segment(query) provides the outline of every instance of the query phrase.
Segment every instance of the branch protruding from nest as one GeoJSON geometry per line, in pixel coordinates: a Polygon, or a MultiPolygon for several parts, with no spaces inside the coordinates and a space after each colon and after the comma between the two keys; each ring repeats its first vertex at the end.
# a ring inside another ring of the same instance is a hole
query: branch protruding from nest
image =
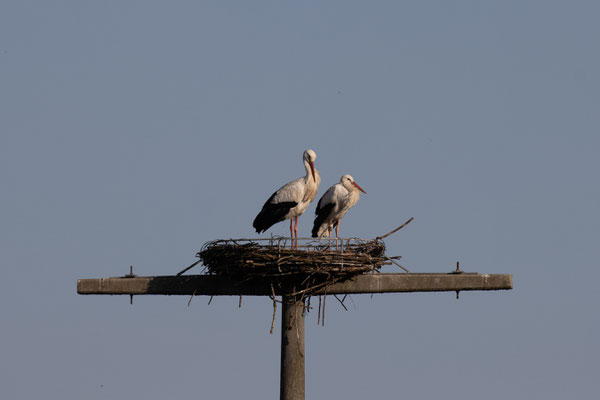
{"type": "Polygon", "coordinates": [[[404,227],[414,219],[412,216],[410,219],[400,226],[392,231],[382,236],[377,237],[375,240],[380,240],[385,238],[393,234],[404,227]]]}

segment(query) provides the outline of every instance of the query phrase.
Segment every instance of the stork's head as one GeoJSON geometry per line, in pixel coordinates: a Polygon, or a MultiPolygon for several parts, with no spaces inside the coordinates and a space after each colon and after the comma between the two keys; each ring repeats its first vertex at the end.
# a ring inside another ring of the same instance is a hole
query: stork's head
{"type": "Polygon", "coordinates": [[[303,161],[309,164],[313,179],[316,180],[315,172],[314,163],[317,157],[315,152],[311,149],[306,149],[303,154],[303,161]]]}
{"type": "Polygon", "coordinates": [[[366,194],[366,192],[356,183],[351,175],[347,174],[340,178],[340,182],[346,189],[350,190],[354,190],[354,188],[366,194]]]}
{"type": "Polygon", "coordinates": [[[304,151],[303,155],[303,159],[310,163],[315,161],[317,157],[315,152],[311,149],[308,149],[304,151]]]}

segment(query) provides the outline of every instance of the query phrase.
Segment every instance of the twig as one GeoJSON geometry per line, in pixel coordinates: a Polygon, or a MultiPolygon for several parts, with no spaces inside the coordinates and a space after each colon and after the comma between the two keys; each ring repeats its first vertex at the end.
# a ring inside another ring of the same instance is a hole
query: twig
{"type": "Polygon", "coordinates": [[[242,296],[240,293],[239,300],[239,306],[237,307],[241,308],[242,304],[242,296]]]}
{"type": "Polygon", "coordinates": [[[337,297],[338,296],[334,294],[334,296],[346,311],[348,311],[347,307],[344,305],[343,300],[341,300],[337,297]]]}
{"type": "Polygon", "coordinates": [[[391,258],[389,258],[385,257],[394,264],[396,265],[405,271],[405,272],[410,273],[410,271],[406,268],[401,265],[391,258]]]}
{"type": "Polygon", "coordinates": [[[324,326],[325,318],[325,307],[326,299],[327,295],[325,293],[323,300],[323,311],[322,318],[321,323],[322,321],[322,326],[324,326]]]}
{"type": "Polygon", "coordinates": [[[198,260],[186,268],[176,274],[176,276],[180,276],[181,275],[185,272],[192,268],[196,265],[202,261],[203,260],[198,260]]]}
{"type": "Polygon", "coordinates": [[[194,295],[195,297],[196,291],[195,289],[192,295],[191,295],[189,300],[187,304],[188,308],[189,307],[193,298],[194,295]]]}
{"type": "Polygon", "coordinates": [[[385,238],[391,235],[401,229],[413,220],[414,218],[411,217],[410,219],[400,226],[392,231],[382,236],[377,237],[376,240],[380,240],[385,238]]]}
{"type": "Polygon", "coordinates": [[[272,296],[268,296],[272,299],[273,303],[273,308],[274,306],[272,321],[270,332],[271,336],[273,333],[275,323],[277,307],[277,302],[275,293],[274,288],[272,282],[271,284],[271,288],[272,296]]]}
{"type": "Polygon", "coordinates": [[[210,299],[209,300],[208,305],[210,305],[214,296],[211,295],[210,299]]]}
{"type": "Polygon", "coordinates": [[[271,327],[270,332],[271,336],[273,333],[275,324],[277,308],[277,303],[273,297],[273,314],[271,327]]]}
{"type": "Polygon", "coordinates": [[[273,299],[275,299],[275,295],[276,297],[273,284],[272,282],[270,285],[271,286],[272,298],[273,299]]]}
{"type": "Polygon", "coordinates": [[[320,324],[321,312],[321,295],[319,295],[319,300],[318,315],[318,319],[317,323],[318,325],[320,324]]]}

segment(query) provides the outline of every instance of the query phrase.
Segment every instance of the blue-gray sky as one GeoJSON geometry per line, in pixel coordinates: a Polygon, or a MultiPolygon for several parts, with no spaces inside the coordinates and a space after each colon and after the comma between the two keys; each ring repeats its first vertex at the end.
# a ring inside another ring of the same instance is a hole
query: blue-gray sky
{"type": "MultiPolygon", "coordinates": [[[[185,297],[137,297],[131,307],[127,297],[77,296],[76,279],[124,275],[131,264],[138,275],[171,275],[192,262],[202,244],[212,239],[256,236],[250,225],[266,198],[283,183],[303,175],[302,150],[314,148],[323,181],[320,193],[348,172],[367,191],[341,224],[345,236],[373,237],[389,231],[412,216],[415,222],[387,240],[388,255],[402,255],[404,264],[415,272],[450,272],[458,259],[465,271],[514,274],[514,291],[463,293],[457,302],[453,293],[353,296],[348,313],[334,301],[328,302],[325,328],[317,325],[315,312],[306,319],[307,398],[380,398],[542,399],[588,398],[600,390],[598,289],[600,104],[599,3],[590,1],[255,2],[59,1],[4,1],[0,4],[0,243],[3,277],[0,281],[0,392],[3,398],[119,399],[124,398],[277,398],[279,381],[279,334],[269,335],[272,307],[268,299],[246,297],[240,310],[237,298],[194,298],[189,308],[185,297]]],[[[314,204],[300,220],[300,235],[309,235],[314,204]]],[[[287,235],[287,224],[278,224],[269,233],[287,235]]]]}

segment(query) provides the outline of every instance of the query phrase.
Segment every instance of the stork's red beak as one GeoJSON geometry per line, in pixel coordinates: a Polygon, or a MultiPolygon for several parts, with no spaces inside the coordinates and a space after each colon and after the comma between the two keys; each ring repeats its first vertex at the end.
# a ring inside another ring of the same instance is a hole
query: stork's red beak
{"type": "Polygon", "coordinates": [[[356,187],[359,190],[365,194],[367,193],[355,182],[352,182],[352,185],[356,187]]]}
{"type": "Polygon", "coordinates": [[[316,183],[316,178],[315,173],[314,164],[311,160],[309,163],[311,169],[312,177],[313,175],[313,179],[316,183]]]}

